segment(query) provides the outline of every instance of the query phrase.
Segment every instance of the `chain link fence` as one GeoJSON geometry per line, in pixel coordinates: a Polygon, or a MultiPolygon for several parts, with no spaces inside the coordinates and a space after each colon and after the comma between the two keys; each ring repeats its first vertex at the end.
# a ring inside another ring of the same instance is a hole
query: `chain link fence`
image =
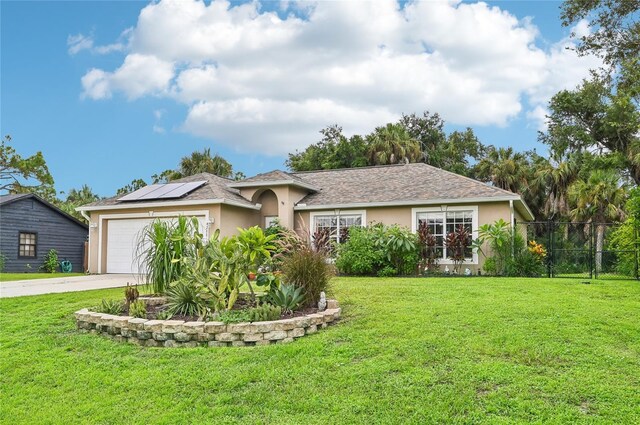
{"type": "Polygon", "coordinates": [[[613,223],[593,223],[553,222],[536,222],[518,223],[518,229],[528,242],[533,240],[543,245],[547,252],[545,260],[548,277],[563,277],[591,279],[595,278],[610,279],[638,279],[639,242],[638,237],[639,233],[637,228],[613,223]]]}

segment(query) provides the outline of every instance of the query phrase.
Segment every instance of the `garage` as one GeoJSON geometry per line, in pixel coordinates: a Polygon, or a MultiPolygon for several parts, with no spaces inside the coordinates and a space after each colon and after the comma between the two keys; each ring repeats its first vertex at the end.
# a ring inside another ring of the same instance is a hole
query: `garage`
{"type": "MultiPolygon", "coordinates": [[[[139,237],[144,228],[158,218],[134,218],[130,219],[114,219],[108,220],[107,233],[106,273],[140,273],[136,259],[136,249],[139,237]]],[[[197,217],[200,225],[200,230],[204,235],[205,225],[205,217],[197,217]]],[[[166,217],[159,220],[173,220],[174,218],[166,217]]]]}

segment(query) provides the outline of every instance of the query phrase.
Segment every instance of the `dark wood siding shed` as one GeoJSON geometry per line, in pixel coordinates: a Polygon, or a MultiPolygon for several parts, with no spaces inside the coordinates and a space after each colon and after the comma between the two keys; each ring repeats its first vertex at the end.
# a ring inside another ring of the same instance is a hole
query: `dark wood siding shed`
{"type": "Polygon", "coordinates": [[[84,244],[88,235],[88,226],[53,205],[33,194],[0,195],[0,251],[5,258],[5,272],[37,272],[49,250],[54,248],[58,253],[59,260],[70,260],[73,266],[73,272],[83,272],[84,252],[84,244]],[[36,248],[35,257],[20,257],[19,252],[20,232],[36,234],[36,248]]]}

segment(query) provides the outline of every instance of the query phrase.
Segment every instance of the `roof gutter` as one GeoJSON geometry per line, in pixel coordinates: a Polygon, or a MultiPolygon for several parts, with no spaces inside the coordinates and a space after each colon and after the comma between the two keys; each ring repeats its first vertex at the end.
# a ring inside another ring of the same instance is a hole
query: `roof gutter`
{"type": "Polygon", "coordinates": [[[261,206],[255,205],[248,205],[235,201],[220,198],[216,199],[187,201],[161,202],[137,203],[124,203],[113,205],[104,205],[84,206],[76,208],[76,211],[82,212],[85,211],[101,211],[110,210],[133,209],[151,208],[166,207],[200,205],[223,204],[255,210],[259,210],[261,206]]]}
{"type": "Polygon", "coordinates": [[[370,202],[343,203],[316,205],[309,205],[302,203],[298,203],[293,209],[298,211],[326,209],[376,207],[397,206],[427,205],[448,204],[459,204],[497,202],[517,200],[522,200],[517,196],[507,196],[503,197],[494,197],[451,199],[412,200],[392,201],[370,202]]]}

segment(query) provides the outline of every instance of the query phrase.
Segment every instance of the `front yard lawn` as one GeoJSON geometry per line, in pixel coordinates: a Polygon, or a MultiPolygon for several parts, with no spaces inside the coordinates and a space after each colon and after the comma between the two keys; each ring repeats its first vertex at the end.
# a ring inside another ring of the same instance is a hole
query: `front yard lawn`
{"type": "Polygon", "coordinates": [[[260,347],[152,349],[116,343],[100,336],[76,333],[73,311],[98,304],[101,298],[121,297],[122,289],[0,299],[0,422],[9,424],[26,423],[269,423],[306,424],[347,423],[504,423],[509,422],[570,423],[640,423],[640,284],[632,281],[594,281],[590,286],[568,279],[427,278],[423,279],[336,278],[333,282],[336,296],[343,308],[343,319],[337,325],[289,344],[260,347]]]}
{"type": "Polygon", "coordinates": [[[41,279],[52,278],[66,277],[83,276],[83,273],[0,273],[0,282],[16,281],[21,280],[41,279]]]}

